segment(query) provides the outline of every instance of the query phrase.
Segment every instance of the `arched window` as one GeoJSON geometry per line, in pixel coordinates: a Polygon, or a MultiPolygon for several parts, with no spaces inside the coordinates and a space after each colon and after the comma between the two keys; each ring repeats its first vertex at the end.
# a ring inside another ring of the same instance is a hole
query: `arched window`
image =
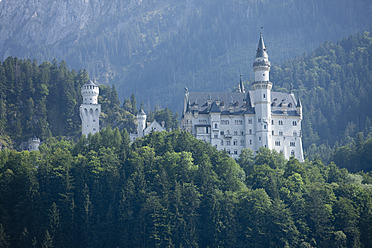
{"type": "Polygon", "coordinates": [[[291,156],[295,156],[295,151],[293,149],[291,152],[291,156]]]}
{"type": "Polygon", "coordinates": [[[293,131],[293,136],[297,136],[297,132],[295,131],[293,131]]]}
{"type": "Polygon", "coordinates": [[[244,141],[245,140],[241,139],[240,144],[242,146],[244,146],[244,141]]]}
{"type": "Polygon", "coordinates": [[[238,153],[238,151],[236,150],[234,150],[234,155],[237,155],[238,153]]]}
{"type": "Polygon", "coordinates": [[[234,140],[233,143],[234,146],[238,145],[237,144],[237,140],[234,140]]]}
{"type": "Polygon", "coordinates": [[[250,129],[249,132],[249,134],[252,134],[252,129],[250,129]]]}
{"type": "Polygon", "coordinates": [[[250,140],[250,145],[252,145],[252,140],[250,140]]]}
{"type": "Polygon", "coordinates": [[[215,128],[219,127],[218,126],[216,122],[215,124],[215,128]]]}

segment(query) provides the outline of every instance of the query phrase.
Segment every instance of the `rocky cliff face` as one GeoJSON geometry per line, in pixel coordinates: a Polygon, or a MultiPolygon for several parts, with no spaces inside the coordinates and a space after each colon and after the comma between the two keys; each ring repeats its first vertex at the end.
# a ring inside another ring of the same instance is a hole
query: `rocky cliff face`
{"type": "Polygon", "coordinates": [[[0,55],[3,60],[8,56],[26,56],[33,57],[44,49],[49,50],[52,56],[55,57],[59,54],[63,58],[64,48],[69,50],[79,43],[80,40],[88,37],[104,35],[106,31],[124,31],[137,22],[141,22],[144,15],[151,20],[151,12],[167,7],[172,8],[172,4],[167,4],[160,1],[153,5],[154,9],[151,9],[149,4],[145,3],[141,0],[129,0],[125,1],[117,0],[104,1],[94,0],[65,0],[61,1],[51,0],[5,0],[0,3],[0,55]]]}

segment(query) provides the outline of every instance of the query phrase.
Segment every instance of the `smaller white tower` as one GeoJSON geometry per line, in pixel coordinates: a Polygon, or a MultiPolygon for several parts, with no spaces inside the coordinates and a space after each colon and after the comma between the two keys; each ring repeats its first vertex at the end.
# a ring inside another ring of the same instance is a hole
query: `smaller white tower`
{"type": "Polygon", "coordinates": [[[144,130],[146,126],[146,118],[147,118],[146,114],[143,110],[142,108],[137,115],[137,131],[138,137],[143,137],[144,135],[144,130]]]}
{"type": "Polygon", "coordinates": [[[83,98],[83,102],[80,108],[80,116],[82,120],[82,134],[86,135],[86,136],[90,133],[94,134],[99,131],[99,118],[101,110],[101,106],[99,103],[98,105],[99,87],[90,80],[85,84],[81,87],[81,93],[83,98]]]}
{"type": "Polygon", "coordinates": [[[37,151],[39,150],[40,142],[41,144],[39,137],[38,139],[35,135],[34,137],[29,139],[28,142],[28,150],[31,151],[37,151]]]}

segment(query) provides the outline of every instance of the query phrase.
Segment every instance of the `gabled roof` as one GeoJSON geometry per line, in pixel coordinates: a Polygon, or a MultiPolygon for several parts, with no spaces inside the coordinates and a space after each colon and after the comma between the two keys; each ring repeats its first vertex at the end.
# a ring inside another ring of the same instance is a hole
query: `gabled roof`
{"type": "Polygon", "coordinates": [[[217,104],[215,100],[212,104],[210,109],[209,112],[214,113],[220,113],[221,111],[219,107],[218,108],[217,104]]]}
{"type": "Polygon", "coordinates": [[[196,110],[201,114],[216,113],[220,113],[224,115],[229,115],[234,114],[236,115],[244,113],[254,113],[254,110],[252,109],[251,98],[248,93],[240,92],[189,92],[188,98],[188,102],[186,108],[186,112],[192,112],[196,110]],[[232,112],[230,111],[232,107],[232,112]]]}
{"type": "Polygon", "coordinates": [[[271,107],[271,112],[274,114],[283,114],[283,107],[286,106],[287,114],[288,115],[290,116],[294,116],[298,115],[296,107],[296,102],[294,96],[291,94],[280,92],[271,92],[271,98],[272,102],[271,107]]]}
{"type": "MultiPolygon", "coordinates": [[[[189,92],[186,112],[192,113],[196,110],[199,114],[220,113],[223,115],[232,115],[255,114],[253,91],[248,91],[247,93],[237,92],[189,92]]],[[[293,94],[291,94],[280,92],[271,92],[271,101],[272,99],[271,108],[272,114],[282,115],[297,116],[298,114],[296,108],[298,104],[293,94]]]]}
{"type": "Polygon", "coordinates": [[[160,132],[165,131],[165,127],[164,129],[155,119],[151,124],[146,127],[144,131],[144,135],[145,135],[153,131],[158,132],[160,132]]]}

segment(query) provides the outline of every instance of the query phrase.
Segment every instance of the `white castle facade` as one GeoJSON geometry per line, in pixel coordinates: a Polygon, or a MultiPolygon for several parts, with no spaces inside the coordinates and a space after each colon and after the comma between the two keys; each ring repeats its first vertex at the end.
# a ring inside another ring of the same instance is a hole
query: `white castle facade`
{"type": "Polygon", "coordinates": [[[83,98],[83,102],[80,107],[80,115],[82,122],[82,134],[88,136],[89,133],[94,134],[99,131],[99,118],[101,111],[101,106],[99,103],[98,105],[99,88],[94,82],[90,80],[85,84],[81,87],[81,93],[83,98]]]}
{"type": "Polygon", "coordinates": [[[184,99],[184,105],[181,123],[182,129],[192,133],[197,138],[209,143],[220,150],[226,150],[232,157],[238,158],[243,148],[249,148],[255,152],[261,147],[266,147],[283,153],[286,159],[292,156],[303,162],[302,135],[301,129],[302,113],[302,106],[300,100],[297,101],[293,93],[272,92],[272,84],[269,79],[270,66],[271,66],[261,32],[255,60],[253,64],[255,79],[252,85],[252,90],[245,92],[242,80],[239,85],[238,92],[229,93],[227,92],[189,92],[186,88],[184,99]]]}

